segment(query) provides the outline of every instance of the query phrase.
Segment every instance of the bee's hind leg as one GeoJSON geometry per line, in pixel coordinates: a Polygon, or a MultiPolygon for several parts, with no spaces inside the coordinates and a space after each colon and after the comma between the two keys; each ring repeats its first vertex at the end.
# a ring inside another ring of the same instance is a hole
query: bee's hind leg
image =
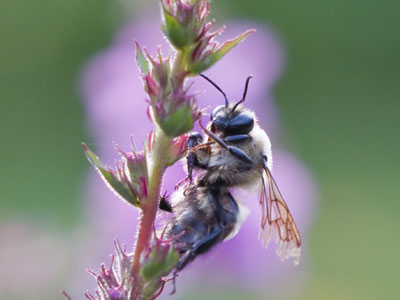
{"type": "Polygon", "coordinates": [[[212,231],[206,236],[200,240],[194,243],[192,247],[188,250],[187,250],[178,263],[176,271],[182,270],[185,266],[196,258],[196,256],[206,252],[223,239],[227,233],[227,228],[231,226],[236,220],[238,211],[238,207],[236,202],[232,196],[229,192],[223,193],[217,189],[209,189],[208,194],[208,200],[214,209],[215,215],[217,222],[212,231]],[[229,202],[230,208],[229,212],[224,209],[220,201],[220,197],[227,197],[229,202]]]}
{"type": "Polygon", "coordinates": [[[188,263],[195,259],[196,256],[205,252],[208,250],[218,242],[219,242],[221,236],[222,230],[222,228],[218,226],[208,235],[204,238],[194,244],[191,249],[187,250],[183,256],[178,263],[176,269],[177,271],[181,271],[188,263]]]}

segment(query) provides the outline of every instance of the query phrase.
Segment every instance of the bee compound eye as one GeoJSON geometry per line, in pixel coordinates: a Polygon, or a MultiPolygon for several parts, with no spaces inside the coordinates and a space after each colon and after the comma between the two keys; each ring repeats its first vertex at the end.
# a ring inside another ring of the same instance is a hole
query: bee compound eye
{"type": "Polygon", "coordinates": [[[216,107],[213,111],[211,115],[211,121],[215,119],[215,118],[219,112],[224,111],[222,110],[226,107],[223,105],[216,107]]]}
{"type": "Polygon", "coordinates": [[[229,121],[228,125],[228,129],[229,133],[234,134],[247,134],[253,129],[254,125],[254,119],[252,115],[248,113],[244,112],[242,112],[229,121]]]}
{"type": "Polygon", "coordinates": [[[227,128],[226,121],[226,120],[218,116],[218,117],[212,120],[212,125],[213,131],[221,132],[225,132],[226,128],[227,128]]]}

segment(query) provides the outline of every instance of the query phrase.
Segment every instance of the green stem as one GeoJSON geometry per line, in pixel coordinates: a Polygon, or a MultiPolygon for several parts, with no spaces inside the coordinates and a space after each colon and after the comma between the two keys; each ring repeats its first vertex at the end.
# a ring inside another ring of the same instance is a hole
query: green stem
{"type": "MultiPolygon", "coordinates": [[[[153,143],[150,154],[151,156],[151,163],[149,163],[149,176],[148,195],[144,202],[143,200],[142,214],[140,219],[138,236],[136,242],[131,273],[135,283],[135,289],[132,294],[131,299],[132,300],[140,299],[142,293],[143,287],[140,275],[140,258],[143,253],[150,245],[151,238],[153,234],[154,226],[155,221],[159,205],[160,191],[163,177],[167,164],[165,152],[169,148],[170,140],[159,127],[155,124],[153,135],[153,143]]],[[[185,73],[185,50],[177,52],[171,74],[176,89],[182,88],[186,74],[185,73]]]]}
{"type": "Polygon", "coordinates": [[[186,55],[187,51],[188,50],[184,49],[182,51],[178,51],[175,58],[174,63],[171,74],[172,78],[174,82],[175,88],[180,88],[183,86],[184,80],[186,76],[185,70],[186,62],[186,55]]]}
{"type": "Polygon", "coordinates": [[[154,140],[151,151],[151,160],[149,172],[149,178],[148,195],[142,208],[143,210],[140,220],[138,237],[136,242],[133,265],[131,271],[131,275],[135,280],[135,290],[132,295],[132,299],[137,299],[137,296],[141,294],[142,289],[139,271],[140,271],[140,258],[144,250],[149,247],[154,228],[154,224],[159,204],[159,196],[164,172],[166,168],[166,158],[165,151],[168,149],[170,140],[157,125],[154,129],[154,140]]]}

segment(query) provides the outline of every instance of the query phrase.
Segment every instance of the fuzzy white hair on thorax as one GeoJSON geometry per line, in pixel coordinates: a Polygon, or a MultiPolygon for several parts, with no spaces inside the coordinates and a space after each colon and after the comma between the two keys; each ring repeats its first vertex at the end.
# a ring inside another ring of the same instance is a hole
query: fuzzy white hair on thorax
{"type": "Polygon", "coordinates": [[[256,124],[251,132],[251,135],[254,141],[262,150],[263,154],[267,156],[267,163],[268,169],[272,171],[273,163],[272,151],[271,147],[271,143],[269,138],[265,131],[262,129],[256,124]]]}

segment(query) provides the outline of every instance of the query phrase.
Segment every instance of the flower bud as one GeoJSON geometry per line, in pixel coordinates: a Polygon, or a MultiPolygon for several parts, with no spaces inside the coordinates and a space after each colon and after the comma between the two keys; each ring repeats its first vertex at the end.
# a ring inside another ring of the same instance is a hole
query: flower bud
{"type": "Polygon", "coordinates": [[[179,260],[179,256],[177,252],[172,245],[170,241],[164,241],[157,238],[154,233],[151,243],[151,245],[141,259],[141,266],[140,275],[144,282],[143,298],[146,299],[155,294],[165,283],[164,277],[168,275],[176,266],[179,260]]]}
{"type": "Polygon", "coordinates": [[[124,300],[131,299],[130,294],[133,288],[134,283],[130,273],[132,262],[132,255],[125,252],[122,248],[118,241],[114,241],[114,245],[117,253],[116,258],[112,256],[110,267],[106,268],[102,263],[100,271],[98,274],[92,271],[89,271],[96,279],[98,286],[96,292],[96,297],[89,292],[85,293],[86,298],[90,300],[101,300],[105,299],[116,300],[124,300]]]}
{"type": "Polygon", "coordinates": [[[244,40],[247,36],[256,30],[249,30],[241,34],[232,40],[229,40],[219,46],[213,39],[216,35],[220,34],[223,30],[223,28],[213,33],[207,33],[207,29],[203,34],[202,38],[200,40],[195,46],[190,49],[187,61],[187,67],[191,72],[191,76],[197,75],[203,72],[208,69],[218,61],[226,54],[235,46],[240,42],[244,40]]]}
{"type": "Polygon", "coordinates": [[[114,170],[104,165],[98,157],[84,144],[82,144],[85,153],[90,163],[93,165],[107,185],[118,196],[124,200],[137,207],[141,207],[141,201],[147,197],[148,180],[147,173],[147,165],[146,158],[144,153],[138,153],[134,152],[130,153],[126,153],[121,150],[118,151],[124,156],[120,163],[117,163],[116,170],[114,170]]]}
{"type": "Polygon", "coordinates": [[[169,149],[167,164],[168,166],[172,165],[177,161],[185,156],[187,151],[187,145],[189,134],[185,134],[173,139],[170,144],[169,149]]]}
{"type": "MultiPolygon", "coordinates": [[[[175,137],[180,135],[189,131],[193,128],[194,123],[190,105],[186,103],[182,104],[176,111],[171,114],[167,115],[161,119],[159,124],[165,134],[171,137],[175,137]]],[[[160,111],[160,115],[163,113],[160,111]]]]}
{"type": "Polygon", "coordinates": [[[138,65],[141,72],[141,76],[143,80],[145,89],[148,94],[153,102],[157,102],[166,94],[171,90],[170,74],[171,72],[171,60],[169,56],[165,59],[162,58],[161,49],[158,49],[158,60],[153,59],[151,55],[146,52],[146,57],[143,53],[138,43],[136,43],[136,60],[138,65]]]}
{"type": "Polygon", "coordinates": [[[151,281],[155,279],[158,279],[165,276],[169,274],[173,268],[178,264],[179,258],[178,254],[173,247],[169,247],[157,248],[152,248],[152,251],[149,256],[143,264],[144,265],[141,270],[141,275],[145,281],[151,281]]]}
{"type": "Polygon", "coordinates": [[[195,76],[208,69],[224,56],[230,50],[237,44],[255,30],[246,31],[234,39],[226,42],[221,45],[213,41],[214,37],[223,32],[224,27],[214,32],[210,32],[215,21],[205,22],[209,12],[209,1],[205,0],[161,0],[163,20],[162,29],[167,38],[176,49],[180,50],[186,54],[185,63],[185,68],[191,76],[195,76]]]}
{"type": "Polygon", "coordinates": [[[209,2],[205,0],[161,0],[162,12],[163,18],[162,29],[167,38],[176,49],[182,50],[196,41],[201,33],[202,28],[209,11],[209,2]]]}
{"type": "Polygon", "coordinates": [[[146,156],[144,152],[135,152],[135,151],[127,153],[123,152],[121,149],[117,149],[123,157],[123,163],[125,176],[126,176],[132,188],[136,195],[142,199],[147,198],[148,192],[147,188],[148,186],[148,176],[147,163],[146,156]]]}
{"type": "Polygon", "coordinates": [[[152,58],[147,52],[145,56],[137,43],[137,63],[140,69],[145,88],[150,98],[151,115],[151,119],[158,123],[160,127],[168,137],[173,138],[181,135],[191,130],[194,124],[200,118],[200,112],[196,104],[195,95],[188,94],[188,89],[183,90],[181,86],[177,86],[176,82],[172,82],[170,57],[163,59],[159,50],[157,61],[152,58]]]}

